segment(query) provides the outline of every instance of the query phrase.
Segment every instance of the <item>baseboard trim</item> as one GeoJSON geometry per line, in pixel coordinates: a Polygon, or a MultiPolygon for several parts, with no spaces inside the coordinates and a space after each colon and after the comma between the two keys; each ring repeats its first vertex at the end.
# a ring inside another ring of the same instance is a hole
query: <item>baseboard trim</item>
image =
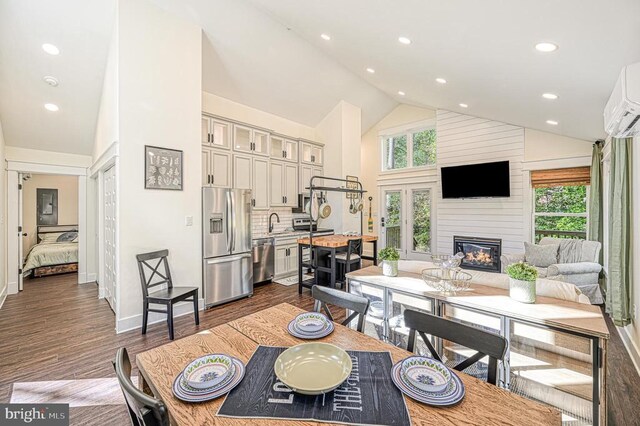
{"type": "Polygon", "coordinates": [[[3,290],[0,293],[0,309],[1,309],[7,297],[8,287],[9,286],[5,286],[3,290]]]}
{"type": "Polygon", "coordinates": [[[87,278],[87,273],[85,272],[79,272],[78,275],[78,284],[83,284],[88,283],[87,278]]]}
{"type": "Polygon", "coordinates": [[[91,273],[87,274],[87,282],[88,282],[92,283],[97,281],[97,274],[95,273],[91,273]]]}
{"type": "Polygon", "coordinates": [[[631,338],[627,330],[623,327],[616,327],[625,347],[631,358],[635,368],[640,376],[640,350],[631,338]]]}
{"type": "MultiPolygon", "coordinates": [[[[137,329],[141,329],[142,325],[142,313],[120,319],[116,321],[116,333],[118,334],[137,329]]],[[[193,306],[192,302],[180,302],[174,306],[174,318],[189,314],[193,314],[193,306]]],[[[149,313],[148,325],[149,325],[161,322],[166,322],[166,315],[153,312],[149,313]]],[[[199,311],[204,311],[204,299],[199,299],[199,311]]]]}

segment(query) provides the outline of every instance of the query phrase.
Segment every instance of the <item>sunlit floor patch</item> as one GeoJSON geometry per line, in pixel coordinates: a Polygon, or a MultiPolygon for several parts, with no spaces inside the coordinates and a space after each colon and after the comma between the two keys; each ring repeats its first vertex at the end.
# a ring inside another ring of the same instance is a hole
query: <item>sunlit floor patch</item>
{"type": "MultiPolygon", "coordinates": [[[[106,378],[27,382],[20,382],[14,383],[11,398],[11,403],[66,403],[73,407],[79,407],[103,405],[117,405],[125,403],[124,398],[117,379],[113,378],[106,378]]],[[[137,377],[132,377],[132,381],[137,385],[137,377]]]]}

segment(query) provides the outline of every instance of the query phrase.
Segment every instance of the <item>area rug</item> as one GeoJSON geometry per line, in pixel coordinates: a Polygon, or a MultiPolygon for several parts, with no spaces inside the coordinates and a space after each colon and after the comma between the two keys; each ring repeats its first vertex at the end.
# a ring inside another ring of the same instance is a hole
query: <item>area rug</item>
{"type": "MultiPolygon", "coordinates": [[[[296,273],[296,275],[289,277],[282,278],[275,280],[273,280],[273,282],[281,285],[288,286],[297,285],[298,283],[298,276],[296,273]]],[[[313,274],[307,274],[303,275],[303,280],[305,280],[313,278],[313,274]]]]}

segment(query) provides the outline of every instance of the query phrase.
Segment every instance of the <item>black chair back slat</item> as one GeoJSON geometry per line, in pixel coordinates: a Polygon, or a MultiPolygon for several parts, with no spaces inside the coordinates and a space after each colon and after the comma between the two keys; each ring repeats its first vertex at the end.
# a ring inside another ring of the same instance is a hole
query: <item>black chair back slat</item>
{"type": "Polygon", "coordinates": [[[167,409],[163,402],[148,395],[136,388],[131,379],[131,363],[127,352],[125,348],[120,348],[117,352],[115,360],[113,363],[117,378],[125,399],[133,426],[169,426],[169,418],[167,409]]]}
{"type": "Polygon", "coordinates": [[[312,295],[315,300],[314,311],[319,312],[324,310],[329,318],[333,321],[333,317],[327,305],[328,303],[354,312],[341,323],[346,326],[358,316],[357,330],[361,332],[364,330],[364,324],[365,318],[369,305],[369,299],[364,297],[349,293],[340,290],[314,285],[312,288],[312,295]]]}
{"type": "Polygon", "coordinates": [[[350,262],[351,261],[351,257],[352,255],[356,255],[361,256],[362,254],[363,245],[363,241],[360,237],[359,239],[351,239],[348,241],[346,262],[350,262]]]}
{"type": "Polygon", "coordinates": [[[456,371],[462,371],[487,356],[489,357],[489,364],[487,381],[495,385],[497,381],[497,360],[503,360],[507,349],[507,342],[503,337],[480,329],[435,316],[427,313],[406,309],[404,313],[405,325],[410,329],[407,350],[411,352],[415,351],[416,332],[421,336],[432,356],[439,361],[442,361],[432,344],[425,334],[429,334],[461,345],[470,349],[478,352],[453,367],[456,371]]]}
{"type": "Polygon", "coordinates": [[[172,288],[173,284],[168,263],[168,249],[136,255],[139,271],[142,290],[144,297],[149,297],[149,289],[161,285],[166,284],[168,288],[172,288]],[[155,281],[153,281],[156,276],[162,279],[155,281]],[[147,278],[147,271],[151,272],[147,278]],[[158,262],[150,262],[156,260],[158,262]],[[161,271],[161,267],[165,270],[161,271]]]}

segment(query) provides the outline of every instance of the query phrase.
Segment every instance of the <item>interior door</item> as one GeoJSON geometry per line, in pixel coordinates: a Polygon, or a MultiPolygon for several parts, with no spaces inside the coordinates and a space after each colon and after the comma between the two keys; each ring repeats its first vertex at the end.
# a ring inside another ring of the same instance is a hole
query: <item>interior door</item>
{"type": "Polygon", "coordinates": [[[116,169],[113,165],[103,173],[103,200],[104,204],[103,209],[104,239],[103,243],[104,259],[104,284],[105,298],[115,312],[117,266],[116,257],[116,216],[117,212],[116,199],[116,169]]]}
{"type": "MultiPolygon", "coordinates": [[[[19,234],[18,241],[18,255],[19,263],[18,270],[19,268],[18,281],[18,290],[21,291],[23,290],[23,278],[22,269],[24,265],[24,239],[28,233],[24,232],[23,215],[23,174],[19,172],[18,177],[19,186],[18,184],[18,230],[19,234]]],[[[37,242],[37,235],[36,240],[37,242]]]]}

